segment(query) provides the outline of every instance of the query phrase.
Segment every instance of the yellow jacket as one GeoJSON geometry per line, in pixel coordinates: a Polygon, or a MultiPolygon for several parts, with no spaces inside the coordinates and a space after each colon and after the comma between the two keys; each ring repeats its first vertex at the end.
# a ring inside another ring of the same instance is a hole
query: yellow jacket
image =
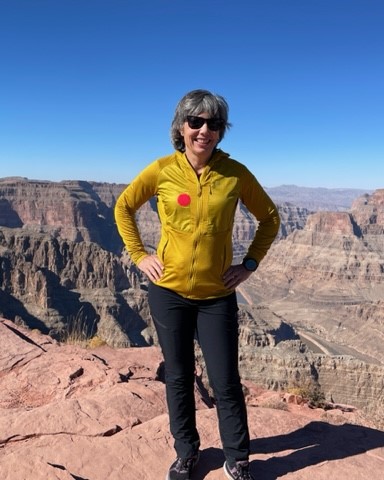
{"type": "Polygon", "coordinates": [[[193,299],[208,299],[227,295],[232,292],[225,288],[222,279],[223,274],[232,263],[232,232],[236,207],[240,199],[259,222],[255,237],[246,255],[260,262],[267,252],[278,232],[280,221],[276,207],[253,175],[245,166],[233,159],[221,150],[216,150],[210,161],[199,178],[189,163],[184,153],[177,151],[168,156],[158,159],[145,168],[122,193],[116,202],[115,215],[118,230],[133,261],[137,264],[148,254],[141,240],[135,219],[135,211],[153,196],[157,196],[157,203],[161,226],[161,237],[157,249],[157,254],[164,266],[163,276],[155,284],[172,290],[185,297],[193,299]]]}

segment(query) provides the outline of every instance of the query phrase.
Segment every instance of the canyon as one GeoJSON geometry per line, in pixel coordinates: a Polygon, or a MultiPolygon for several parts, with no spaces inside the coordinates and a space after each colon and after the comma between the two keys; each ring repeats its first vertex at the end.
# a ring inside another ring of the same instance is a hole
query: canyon
{"type": "MultiPolygon", "coordinates": [[[[298,190],[271,190],[270,194],[277,203],[282,222],[278,237],[257,271],[239,290],[240,364],[243,378],[271,391],[280,391],[307,386],[320,388],[328,402],[352,404],[370,417],[377,428],[383,428],[384,408],[384,284],[384,190],[365,193],[349,191],[345,201],[339,190],[334,201],[331,192],[320,191],[316,200],[308,201],[308,190],[301,199],[298,190]],[[325,192],[326,200],[320,201],[325,192]]],[[[147,282],[124,251],[113,220],[113,206],[124,185],[77,181],[49,182],[19,178],[0,179],[0,315],[21,328],[35,329],[62,343],[73,333],[87,338],[98,337],[109,346],[117,349],[157,347],[157,341],[146,300],[147,282]]],[[[235,261],[241,261],[258,225],[243,205],[239,205],[236,214],[233,237],[235,261]]],[[[155,249],[160,234],[155,201],[151,200],[140,209],[137,218],[142,237],[149,251],[155,249]]],[[[204,362],[198,352],[197,357],[205,384],[204,362]]]]}

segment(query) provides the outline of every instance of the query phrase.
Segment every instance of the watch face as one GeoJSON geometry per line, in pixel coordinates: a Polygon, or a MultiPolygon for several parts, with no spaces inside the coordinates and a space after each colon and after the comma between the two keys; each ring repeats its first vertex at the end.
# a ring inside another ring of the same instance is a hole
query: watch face
{"type": "Polygon", "coordinates": [[[247,270],[251,271],[255,271],[257,268],[258,264],[256,260],[252,259],[249,258],[244,261],[244,266],[247,270]]]}

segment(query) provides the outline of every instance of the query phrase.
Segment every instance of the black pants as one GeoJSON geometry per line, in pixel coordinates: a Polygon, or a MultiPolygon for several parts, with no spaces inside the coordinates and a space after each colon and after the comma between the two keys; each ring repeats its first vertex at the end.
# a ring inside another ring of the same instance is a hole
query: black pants
{"type": "Polygon", "coordinates": [[[198,339],[205,361],[210,384],[213,390],[216,402],[220,433],[224,454],[230,465],[236,460],[249,459],[249,436],[245,403],[238,368],[238,334],[237,301],[235,292],[226,297],[210,300],[192,300],[184,298],[170,290],[150,284],[149,291],[149,305],[164,358],[167,402],[169,412],[171,432],[174,438],[177,456],[184,458],[191,456],[200,446],[199,434],[196,428],[194,389],[195,358],[194,353],[194,337],[198,339]]]}

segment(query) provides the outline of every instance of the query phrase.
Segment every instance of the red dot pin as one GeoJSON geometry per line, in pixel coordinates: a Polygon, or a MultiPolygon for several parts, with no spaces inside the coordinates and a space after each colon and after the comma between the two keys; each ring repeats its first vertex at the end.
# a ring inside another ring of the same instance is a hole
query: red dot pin
{"type": "Polygon", "coordinates": [[[191,197],[187,193],[183,193],[178,196],[177,201],[179,205],[185,207],[189,205],[191,201],[191,197]]]}

